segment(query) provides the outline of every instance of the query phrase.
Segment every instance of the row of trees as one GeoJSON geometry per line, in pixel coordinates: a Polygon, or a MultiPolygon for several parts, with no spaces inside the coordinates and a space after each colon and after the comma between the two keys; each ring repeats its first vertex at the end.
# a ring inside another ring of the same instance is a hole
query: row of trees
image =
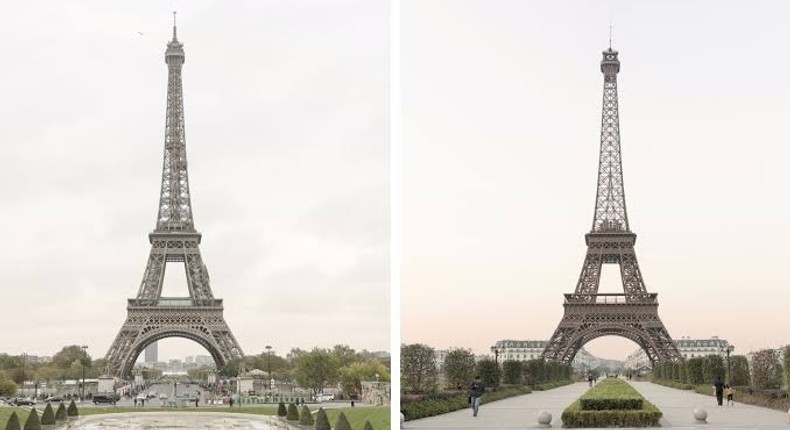
{"type": "MultiPolygon", "coordinates": [[[[754,353],[750,363],[746,356],[740,355],[734,355],[730,357],[730,384],[737,386],[750,386],[761,389],[776,389],[784,387],[790,387],[790,345],[780,349],[763,349],[754,353]]],[[[684,362],[672,363],[660,363],[655,365],[653,371],[654,377],[692,384],[701,384],[712,383],[719,376],[726,382],[727,364],[725,359],[717,355],[711,355],[704,357],[698,357],[689,359],[684,362]]]]}
{"type": "Polygon", "coordinates": [[[441,388],[464,389],[470,385],[475,376],[479,376],[486,385],[495,386],[502,382],[515,385],[528,384],[533,385],[553,381],[571,379],[572,371],[570,366],[557,363],[546,362],[539,359],[524,361],[509,360],[499,364],[489,357],[476,361],[470,349],[456,348],[450,349],[441,364],[436,362],[436,350],[424,344],[410,344],[401,347],[401,380],[404,393],[425,393],[434,392],[441,388]],[[440,387],[440,379],[444,379],[445,387],[440,387]]]}
{"type": "Polygon", "coordinates": [[[54,355],[51,362],[43,363],[33,361],[22,355],[11,355],[4,353],[0,353],[0,395],[10,396],[16,394],[18,386],[22,384],[23,379],[30,381],[50,381],[82,378],[84,365],[85,378],[97,378],[103,371],[106,362],[102,359],[92,360],[90,355],[83,351],[79,345],[70,345],[64,347],[54,355]]]}
{"type": "MultiPolygon", "coordinates": [[[[337,345],[332,348],[315,348],[309,351],[296,348],[291,350],[285,358],[275,354],[265,352],[255,355],[250,355],[227,364],[220,372],[225,377],[236,377],[244,370],[257,369],[271,373],[268,377],[278,380],[295,381],[302,387],[310,389],[316,394],[326,387],[340,384],[344,392],[348,394],[361,391],[361,382],[375,380],[377,374],[379,381],[386,382],[390,381],[390,359],[381,359],[365,350],[358,352],[346,345],[337,345]]],[[[198,368],[188,370],[190,377],[204,380],[209,368],[198,368]]]]}

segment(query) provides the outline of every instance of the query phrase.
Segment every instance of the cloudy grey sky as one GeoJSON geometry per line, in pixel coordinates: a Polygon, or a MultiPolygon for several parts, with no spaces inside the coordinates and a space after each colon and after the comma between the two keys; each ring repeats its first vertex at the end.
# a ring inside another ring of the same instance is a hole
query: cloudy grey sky
{"type": "MultiPolygon", "coordinates": [[[[631,228],[638,236],[636,251],[648,290],[659,293],[659,313],[672,336],[705,337],[716,335],[729,339],[740,353],[787,344],[790,315],[786,308],[790,230],[789,168],[790,66],[790,3],[775,1],[637,1],[403,0],[401,8],[401,67],[403,163],[403,206],[402,341],[423,342],[439,347],[464,346],[483,354],[498,339],[548,339],[563,315],[562,294],[574,290],[586,249],[583,235],[589,231],[593,214],[599,145],[602,84],[601,51],[607,47],[609,22],[614,23],[614,48],[620,51],[619,90],[625,186],[631,228]]],[[[637,346],[626,339],[604,338],[589,343],[589,350],[602,357],[623,358],[637,346]]],[[[617,292],[616,266],[605,266],[601,292],[617,292]]]]}
{"type": "MultiPolygon", "coordinates": [[[[171,34],[172,10],[178,10],[178,34],[187,54],[183,74],[190,180],[196,226],[203,234],[201,249],[211,277],[214,295],[225,300],[225,317],[246,353],[260,353],[268,343],[281,355],[296,346],[306,348],[344,343],[358,349],[389,350],[388,265],[388,21],[386,1],[148,1],[19,2],[5,6],[0,17],[0,144],[2,209],[0,215],[0,287],[4,298],[0,350],[11,353],[52,354],[64,344],[86,344],[94,357],[102,357],[125,319],[126,299],[136,295],[149,251],[148,234],[155,224],[161,173],[167,76],[163,53],[171,34]]],[[[195,343],[166,339],[160,346],[161,358],[206,352],[195,343]]]]}

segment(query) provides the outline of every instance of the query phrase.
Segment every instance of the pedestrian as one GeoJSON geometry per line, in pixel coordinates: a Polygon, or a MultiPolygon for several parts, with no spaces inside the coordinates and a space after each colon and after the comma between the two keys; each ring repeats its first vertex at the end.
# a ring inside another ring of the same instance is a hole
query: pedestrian
{"type": "Polygon", "coordinates": [[[481,398],[485,391],[485,386],[482,382],[479,375],[475,377],[475,381],[471,384],[469,398],[471,407],[473,411],[473,417],[477,417],[481,401],[481,398]]]}
{"type": "Polygon", "coordinates": [[[195,400],[195,405],[197,409],[199,402],[199,397],[196,397],[195,400]]]}
{"type": "Polygon", "coordinates": [[[734,406],[733,396],[735,391],[728,383],[726,386],[725,384],[725,393],[727,400],[727,405],[730,406],[734,406]]]}
{"type": "Polygon", "coordinates": [[[234,401],[232,395],[229,399],[229,407],[232,408],[234,401]]]}
{"type": "Polygon", "coordinates": [[[722,381],[720,376],[717,376],[715,381],[714,382],[714,393],[716,397],[718,406],[722,406],[723,401],[723,397],[724,385],[722,381]]]}
{"type": "Polygon", "coordinates": [[[136,397],[134,399],[134,407],[138,407],[137,406],[138,401],[136,397]]]}

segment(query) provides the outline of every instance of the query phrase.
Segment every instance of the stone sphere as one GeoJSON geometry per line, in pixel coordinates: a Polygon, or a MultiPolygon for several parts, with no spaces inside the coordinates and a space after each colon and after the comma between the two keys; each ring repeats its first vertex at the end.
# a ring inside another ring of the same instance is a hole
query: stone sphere
{"type": "Polygon", "coordinates": [[[695,419],[700,422],[705,422],[707,418],[708,414],[706,410],[699,406],[694,409],[693,414],[695,419]]]}
{"type": "Polygon", "coordinates": [[[403,424],[405,423],[405,415],[402,413],[400,413],[400,427],[403,428],[403,424]]]}
{"type": "Polygon", "coordinates": [[[542,426],[551,426],[552,416],[548,411],[539,411],[537,419],[538,419],[538,423],[542,426]]]}

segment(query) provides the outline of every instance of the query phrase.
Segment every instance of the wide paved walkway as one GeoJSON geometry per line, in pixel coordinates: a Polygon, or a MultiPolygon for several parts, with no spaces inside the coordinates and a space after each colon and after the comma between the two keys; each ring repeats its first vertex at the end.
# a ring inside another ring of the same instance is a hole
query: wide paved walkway
{"type": "MultiPolygon", "coordinates": [[[[684,390],[680,390],[646,382],[631,382],[634,387],[647,399],[654,404],[663,412],[661,427],[688,428],[723,428],[789,429],[788,414],[764,408],[740,404],[730,407],[717,407],[715,398],[684,390]],[[695,424],[692,412],[696,406],[703,406],[708,412],[708,424],[695,424]]],[[[478,417],[472,417],[471,408],[428,418],[406,422],[402,428],[411,430],[428,429],[458,430],[465,429],[524,429],[537,427],[537,416],[539,411],[546,410],[553,414],[552,427],[561,428],[562,424],[560,418],[562,411],[589,388],[587,383],[578,383],[542,392],[536,392],[482,405],[478,417]]]]}
{"type": "Polygon", "coordinates": [[[542,410],[548,411],[553,415],[552,426],[561,427],[559,418],[563,410],[574,400],[590,388],[587,383],[576,383],[546,391],[536,391],[531,393],[481,405],[478,416],[473,418],[471,409],[466,409],[423,419],[408,421],[404,424],[404,429],[522,429],[532,427],[537,427],[537,415],[542,410]]]}
{"type": "Polygon", "coordinates": [[[725,406],[718,407],[715,397],[700,394],[686,390],[680,390],[648,382],[642,382],[632,381],[631,384],[648,400],[657,406],[664,413],[661,423],[663,427],[701,427],[724,428],[789,428],[787,413],[764,408],[737,403],[737,392],[735,397],[736,405],[728,407],[725,400],[725,406]],[[695,424],[693,417],[693,411],[696,406],[702,406],[708,413],[708,424],[695,424]]]}

